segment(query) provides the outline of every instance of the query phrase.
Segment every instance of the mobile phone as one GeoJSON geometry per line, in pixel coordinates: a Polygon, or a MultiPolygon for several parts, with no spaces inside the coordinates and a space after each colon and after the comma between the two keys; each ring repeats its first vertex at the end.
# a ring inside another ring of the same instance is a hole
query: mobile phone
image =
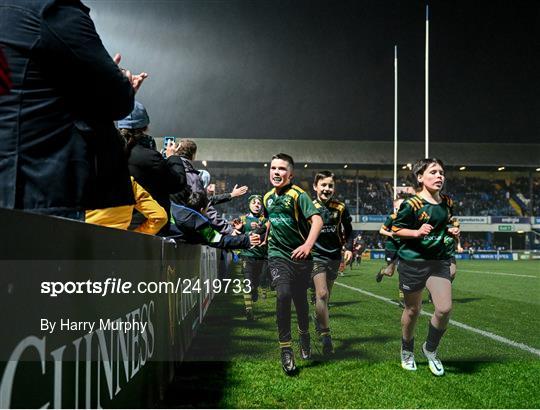
{"type": "Polygon", "coordinates": [[[166,157],[166,150],[169,143],[170,142],[172,141],[174,144],[176,137],[172,136],[164,136],[163,139],[163,147],[161,153],[165,159],[166,157]]]}
{"type": "Polygon", "coordinates": [[[171,136],[164,136],[163,139],[163,148],[165,148],[165,150],[169,143],[169,141],[175,142],[176,138],[177,137],[171,136]]]}

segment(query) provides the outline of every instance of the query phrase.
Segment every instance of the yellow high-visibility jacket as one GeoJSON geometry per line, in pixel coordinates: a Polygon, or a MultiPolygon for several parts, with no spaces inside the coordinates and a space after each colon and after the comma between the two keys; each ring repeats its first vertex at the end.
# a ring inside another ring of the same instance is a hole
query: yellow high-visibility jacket
{"type": "Polygon", "coordinates": [[[120,229],[126,230],[130,224],[134,208],[147,218],[147,219],[133,231],[149,234],[155,234],[168,222],[168,217],[165,210],[154,200],[150,194],[131,177],[133,192],[135,198],[136,204],[100,209],[86,211],[85,220],[88,223],[120,229]]]}

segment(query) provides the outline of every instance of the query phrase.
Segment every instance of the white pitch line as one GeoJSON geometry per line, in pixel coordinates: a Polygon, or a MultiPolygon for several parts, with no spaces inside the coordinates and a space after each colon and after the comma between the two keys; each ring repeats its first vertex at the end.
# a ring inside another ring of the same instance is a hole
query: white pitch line
{"type": "Polygon", "coordinates": [[[491,272],[481,271],[467,270],[458,268],[457,270],[458,272],[477,273],[485,274],[498,275],[510,276],[521,277],[534,278],[538,279],[539,277],[538,276],[528,275],[524,275],[508,273],[498,272],[491,272]]]}
{"type": "MultiPolygon", "coordinates": [[[[463,323],[452,320],[450,320],[450,323],[455,326],[481,335],[504,344],[529,352],[540,357],[540,350],[529,346],[525,344],[517,342],[511,340],[487,331],[476,328],[463,323]]],[[[338,282],[334,283],[338,285],[358,292],[394,305],[400,306],[399,304],[388,298],[357,288],[338,282]]],[[[422,310],[420,314],[432,317],[432,313],[422,310]]]]}

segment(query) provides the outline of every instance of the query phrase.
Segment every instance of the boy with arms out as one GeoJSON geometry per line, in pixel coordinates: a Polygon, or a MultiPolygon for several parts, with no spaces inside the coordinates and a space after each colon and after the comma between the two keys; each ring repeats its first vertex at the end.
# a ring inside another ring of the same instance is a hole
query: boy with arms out
{"type": "Polygon", "coordinates": [[[323,226],[323,222],[309,195],[297,186],[292,184],[294,161],[288,154],[279,153],[272,158],[269,176],[273,189],[266,194],[263,201],[270,223],[270,232],[268,238],[268,262],[273,285],[276,291],[276,314],[282,366],[286,374],[291,375],[296,369],[292,347],[291,326],[291,299],[296,309],[302,359],[308,359],[311,355],[309,328],[309,310],[307,294],[312,267],[311,251],[323,226]]]}
{"type": "Polygon", "coordinates": [[[352,257],[352,218],[343,203],[333,199],[335,188],[334,174],[329,171],[322,171],[316,174],[313,187],[317,196],[313,203],[321,215],[324,225],[312,251],[314,260],[312,276],[315,287],[316,300],[315,305],[315,319],[317,330],[321,338],[324,356],[333,353],[333,345],[330,332],[328,305],[333,284],[337,277],[340,264],[342,247],[345,243],[344,262],[348,263],[352,257]]]}
{"type": "Polygon", "coordinates": [[[417,194],[403,203],[393,224],[393,233],[403,241],[398,253],[399,261],[398,267],[400,286],[404,293],[405,307],[402,314],[402,340],[401,363],[404,369],[414,371],[416,367],[414,356],[414,331],[421,308],[422,292],[425,286],[431,292],[435,311],[430,323],[427,339],[421,349],[428,360],[429,368],[434,375],[439,376],[444,375],[444,369],[437,355],[437,348],[447,326],[452,306],[450,263],[451,256],[445,243],[445,237],[449,234],[455,237],[459,235],[460,229],[451,225],[452,211],[452,199],[440,193],[445,180],[443,163],[436,158],[419,160],[415,163],[412,170],[415,182],[418,187],[417,194]]]}

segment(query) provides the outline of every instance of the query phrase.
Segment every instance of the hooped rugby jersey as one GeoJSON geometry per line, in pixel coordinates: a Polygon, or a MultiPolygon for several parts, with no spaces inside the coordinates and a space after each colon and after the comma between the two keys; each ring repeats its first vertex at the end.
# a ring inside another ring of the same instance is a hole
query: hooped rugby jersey
{"type": "Polygon", "coordinates": [[[263,202],[270,225],[270,231],[268,239],[268,257],[272,258],[291,259],[291,255],[293,251],[304,243],[308,236],[310,228],[308,218],[319,213],[308,194],[299,187],[295,185],[289,184],[278,193],[275,188],[265,194],[263,202]]]}
{"type": "Polygon", "coordinates": [[[445,243],[445,239],[448,235],[447,230],[451,225],[453,202],[447,195],[441,195],[441,204],[434,204],[430,203],[418,195],[416,195],[404,201],[401,206],[392,227],[393,233],[403,228],[417,230],[424,224],[429,224],[433,226],[433,230],[427,235],[420,238],[401,238],[402,245],[399,249],[398,256],[404,260],[442,260],[451,258],[452,255],[448,252],[448,248],[445,243]]]}

